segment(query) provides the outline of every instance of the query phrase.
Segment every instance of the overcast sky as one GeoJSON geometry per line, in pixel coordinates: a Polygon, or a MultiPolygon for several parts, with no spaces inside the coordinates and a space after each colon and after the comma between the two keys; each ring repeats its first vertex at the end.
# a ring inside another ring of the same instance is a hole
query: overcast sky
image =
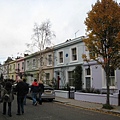
{"type": "MultiPolygon", "coordinates": [[[[64,42],[68,39],[72,39],[75,38],[75,34],[76,32],[76,37],[83,36],[85,35],[85,27],[84,23],[85,19],[87,16],[87,12],[91,10],[91,6],[93,3],[94,5],[97,0],[0,0],[0,63],[2,63],[6,60],[8,56],[11,57],[16,57],[21,54],[24,54],[25,50],[27,49],[26,44],[31,42],[31,36],[33,33],[33,29],[34,23],[36,23],[40,24],[48,19],[49,19],[52,25],[52,26],[51,30],[55,32],[56,36],[57,37],[52,40],[51,40],[53,44],[56,44],[64,42]]],[[[116,1],[120,2],[120,0],[116,1]]]]}

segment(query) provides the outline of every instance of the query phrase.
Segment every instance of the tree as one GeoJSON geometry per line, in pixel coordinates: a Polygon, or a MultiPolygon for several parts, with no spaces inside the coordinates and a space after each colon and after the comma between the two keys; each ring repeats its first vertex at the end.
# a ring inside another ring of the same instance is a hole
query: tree
{"type": "Polygon", "coordinates": [[[39,57],[39,63],[40,63],[38,67],[39,67],[39,80],[43,78],[42,77],[43,73],[44,73],[42,68],[43,66],[41,65],[43,61],[42,59],[43,57],[42,51],[44,51],[47,46],[51,44],[51,40],[55,35],[53,31],[51,31],[51,24],[49,20],[46,21],[41,23],[41,25],[39,25],[36,23],[35,22],[33,31],[34,33],[32,37],[32,42],[31,44],[27,44],[27,47],[30,48],[30,47],[33,48],[37,48],[36,50],[38,51],[39,57]]]}
{"type": "Polygon", "coordinates": [[[82,69],[81,65],[80,65],[76,66],[76,68],[74,70],[74,83],[76,90],[81,90],[82,88],[82,69]]]}
{"type": "MultiPolygon", "coordinates": [[[[99,0],[94,4],[96,5],[92,5],[92,10],[88,12],[88,16],[85,21],[85,25],[87,26],[86,33],[87,36],[86,37],[84,40],[85,44],[87,47],[89,51],[90,60],[91,58],[94,60],[103,67],[104,70],[106,74],[106,78],[107,94],[106,104],[109,105],[110,105],[109,97],[110,89],[109,87],[110,79],[109,75],[111,70],[115,70],[118,68],[120,68],[120,7],[118,3],[113,0],[99,0]]],[[[88,60],[89,58],[85,55],[83,55],[83,59],[86,61],[90,61],[88,60]]]]}

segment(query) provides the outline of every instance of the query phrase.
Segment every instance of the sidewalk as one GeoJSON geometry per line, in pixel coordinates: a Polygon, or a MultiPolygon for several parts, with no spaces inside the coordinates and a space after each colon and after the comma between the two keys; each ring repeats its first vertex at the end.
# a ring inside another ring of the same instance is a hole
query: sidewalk
{"type": "Polygon", "coordinates": [[[70,99],[59,97],[56,96],[55,99],[56,102],[59,102],[67,105],[71,105],[77,107],[83,108],[86,109],[99,111],[104,112],[110,113],[117,114],[120,116],[120,106],[112,106],[115,108],[111,110],[103,109],[102,107],[103,105],[98,103],[94,103],[81,101],[72,99],[70,99]]]}

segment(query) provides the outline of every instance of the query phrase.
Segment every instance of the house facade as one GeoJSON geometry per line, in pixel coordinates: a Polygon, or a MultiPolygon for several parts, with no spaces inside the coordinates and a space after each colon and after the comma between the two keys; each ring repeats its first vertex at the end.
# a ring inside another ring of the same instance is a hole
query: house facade
{"type": "Polygon", "coordinates": [[[25,57],[24,59],[25,61],[25,74],[27,78],[27,81],[30,85],[36,77],[37,80],[39,80],[39,76],[40,74],[40,79],[46,84],[52,85],[50,84],[52,84],[52,80],[54,76],[53,77],[54,66],[53,68],[54,64],[54,59],[53,52],[53,48],[46,48],[46,49],[39,52],[37,52],[25,57]]]}
{"type": "Polygon", "coordinates": [[[8,57],[6,61],[4,62],[2,70],[3,74],[3,78],[6,79],[10,79],[9,76],[10,78],[9,73],[9,63],[13,61],[11,57],[8,57]]]}
{"type": "MultiPolygon", "coordinates": [[[[106,76],[104,70],[101,65],[98,65],[95,61],[91,61],[90,63],[89,61],[89,65],[86,63],[83,64],[84,77],[83,84],[83,88],[86,88],[84,89],[89,88],[96,89],[100,90],[101,93],[105,93],[107,92],[106,81],[106,76]]],[[[109,83],[110,89],[110,93],[118,93],[118,92],[120,89],[120,70],[118,69],[116,70],[111,70],[110,77],[110,85],[109,83]]]]}
{"type": "MultiPolygon", "coordinates": [[[[92,60],[88,63],[84,62],[82,58],[83,53],[88,55],[88,50],[87,52],[86,47],[83,41],[82,42],[83,37],[79,37],[74,39],[70,39],[60,44],[55,45],[52,49],[48,47],[40,52],[38,52],[22,57],[24,58],[19,58],[15,60],[14,61],[9,58],[7,59],[3,65],[0,65],[0,71],[3,75],[4,79],[8,79],[8,78],[17,80],[19,75],[26,78],[28,83],[31,84],[35,78],[39,81],[39,75],[40,73],[42,77],[40,79],[44,81],[45,84],[49,84],[50,85],[55,84],[58,89],[64,88],[68,83],[70,86],[74,86],[73,82],[74,80],[73,74],[76,67],[76,66],[81,65],[82,67],[82,89],[87,89],[85,88],[91,89],[91,88],[100,90],[100,92],[106,92],[106,76],[104,71],[103,68],[94,61],[92,60]]],[[[111,70],[110,79],[110,91],[111,93],[115,93],[119,91],[120,89],[120,70],[118,69],[116,70],[111,70]]]]}
{"type": "Polygon", "coordinates": [[[61,88],[65,87],[67,83],[68,84],[71,86],[73,86],[73,74],[74,70],[77,65],[83,65],[82,53],[83,54],[85,50],[84,42],[83,44],[82,37],[80,37],[78,38],[68,40],[65,42],[54,46],[54,78],[55,78],[58,89],[61,88]]]}
{"type": "Polygon", "coordinates": [[[35,77],[37,80],[38,76],[38,67],[39,65],[38,64],[37,53],[34,53],[30,55],[24,57],[24,63],[25,69],[24,67],[24,72],[27,82],[28,83],[30,84],[34,81],[35,77]]]}
{"type": "Polygon", "coordinates": [[[43,52],[43,65],[42,63],[43,67],[42,70],[43,68],[43,78],[42,78],[45,84],[51,85],[52,87],[53,83],[54,73],[53,75],[54,71],[54,48],[50,47],[51,48],[47,47],[43,52]]]}
{"type": "Polygon", "coordinates": [[[21,78],[25,76],[24,72],[25,70],[25,68],[24,57],[17,57],[16,60],[15,73],[16,71],[16,79],[14,80],[18,80],[20,76],[20,78],[21,78]]]}

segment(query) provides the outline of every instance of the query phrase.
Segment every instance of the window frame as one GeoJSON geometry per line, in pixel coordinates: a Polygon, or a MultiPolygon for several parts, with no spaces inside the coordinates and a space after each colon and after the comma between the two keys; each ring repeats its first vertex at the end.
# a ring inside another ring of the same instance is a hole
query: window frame
{"type": "Polygon", "coordinates": [[[70,60],[71,62],[75,62],[78,61],[78,47],[76,46],[72,47],[70,49],[70,60]],[[77,53],[73,54],[73,48],[74,49],[76,49],[75,53],[76,52],[77,53]],[[73,55],[75,56],[76,54],[76,59],[73,59],[73,55]]]}
{"type": "MultiPolygon", "coordinates": [[[[107,89],[106,84],[107,84],[106,79],[106,75],[104,69],[102,67],[102,87],[103,89],[107,89]]],[[[116,83],[117,82],[116,75],[116,70],[114,70],[114,86],[109,85],[109,88],[112,89],[116,89],[117,88],[116,83]]],[[[110,75],[110,77],[111,77],[111,76],[110,75]]],[[[112,77],[113,77],[113,76],[112,75],[112,77]]]]}
{"type": "Polygon", "coordinates": [[[74,86],[74,76],[73,78],[74,71],[68,71],[68,81],[70,86],[74,86]]]}
{"type": "Polygon", "coordinates": [[[52,66],[52,54],[48,54],[47,57],[47,66],[52,66]],[[51,56],[51,57],[50,58],[50,56],[51,56]]]}
{"type": "Polygon", "coordinates": [[[62,50],[58,51],[58,64],[64,64],[64,52],[65,51],[62,50]],[[62,53],[62,57],[60,57],[60,53],[62,53]],[[61,60],[60,59],[62,59],[62,63],[61,60]]]}
{"type": "Polygon", "coordinates": [[[32,61],[32,66],[35,67],[36,65],[36,59],[34,57],[32,61]]]}

